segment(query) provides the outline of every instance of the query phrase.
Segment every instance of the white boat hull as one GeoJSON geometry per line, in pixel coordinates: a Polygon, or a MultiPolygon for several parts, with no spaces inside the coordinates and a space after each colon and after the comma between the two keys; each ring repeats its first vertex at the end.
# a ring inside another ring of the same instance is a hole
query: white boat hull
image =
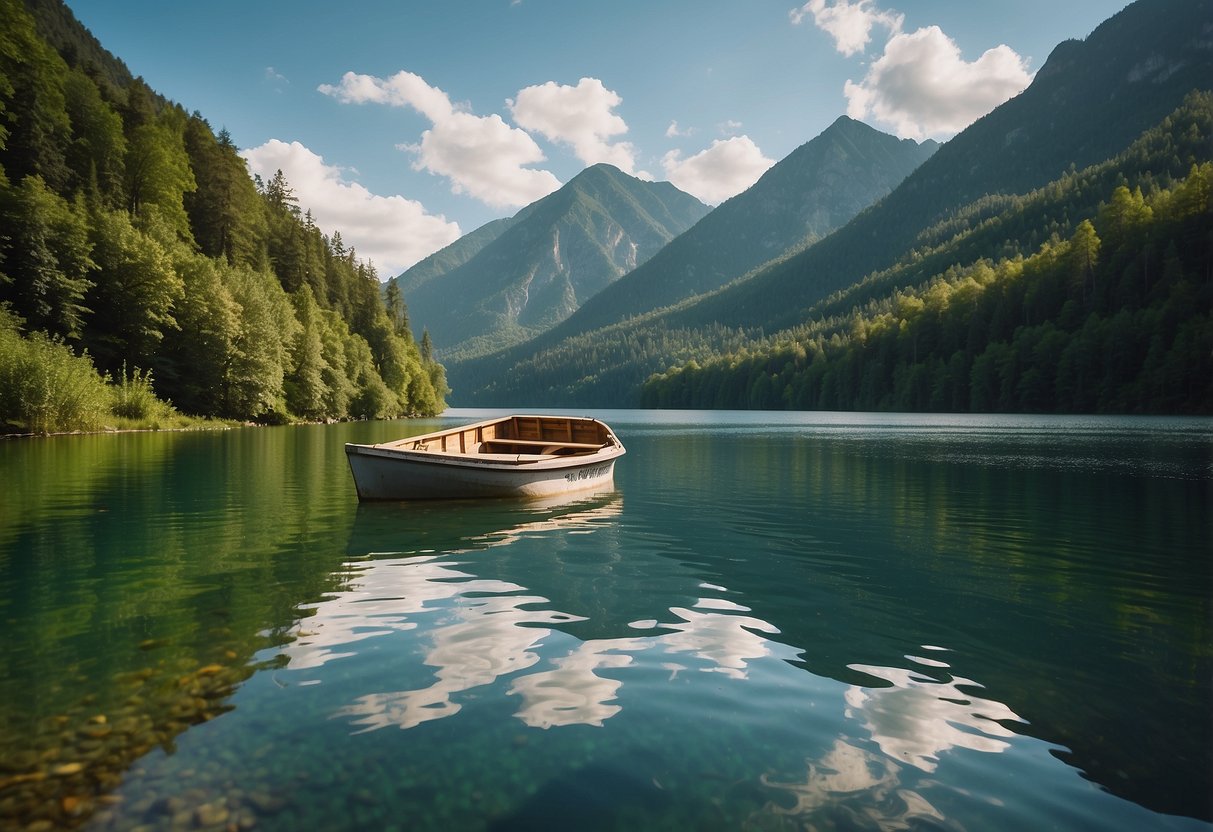
{"type": "Polygon", "coordinates": [[[513,417],[377,445],[346,444],[345,449],[360,501],[505,497],[547,497],[606,487],[612,482],[615,460],[626,451],[606,426],[594,420],[535,417],[513,417]],[[502,423],[521,421],[538,436],[563,429],[568,437],[554,438],[505,437],[502,423]],[[592,443],[576,441],[593,436],[592,443]],[[554,427],[540,423],[553,421],[554,427]]]}
{"type": "Polygon", "coordinates": [[[449,499],[516,496],[527,497],[543,497],[601,487],[612,482],[615,459],[578,460],[575,465],[563,460],[560,466],[541,467],[544,463],[534,463],[527,467],[446,459],[424,458],[347,444],[347,455],[360,500],[449,499]]]}

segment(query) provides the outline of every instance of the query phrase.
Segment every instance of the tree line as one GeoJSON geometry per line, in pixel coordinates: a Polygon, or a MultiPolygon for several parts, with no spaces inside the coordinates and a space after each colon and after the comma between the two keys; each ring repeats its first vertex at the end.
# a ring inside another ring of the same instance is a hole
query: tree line
{"type": "MultiPolygon", "coordinates": [[[[0,374],[0,423],[26,430],[94,429],[124,416],[114,401],[127,398],[126,412],[152,419],[176,412],[259,422],[392,417],[440,412],[447,392],[444,369],[410,335],[405,304],[393,285],[383,294],[375,269],[344,244],[339,232],[324,234],[296,198],[280,170],[268,183],[252,177],[226,130],[215,133],[205,119],[157,96],[140,78],[120,83],[122,75],[87,58],[96,49],[50,47],[20,0],[0,0],[0,374]]],[[[80,28],[79,43],[92,39],[80,28]]]]}
{"type": "Polygon", "coordinates": [[[1031,254],[954,266],[916,287],[897,290],[851,308],[701,363],[693,362],[649,377],[641,401],[648,407],[710,407],[782,409],[1016,412],[1213,413],[1213,163],[1193,164],[1186,178],[1148,193],[1121,183],[1109,193],[1093,219],[1082,219],[1067,239],[1054,235],[1031,254]]]}

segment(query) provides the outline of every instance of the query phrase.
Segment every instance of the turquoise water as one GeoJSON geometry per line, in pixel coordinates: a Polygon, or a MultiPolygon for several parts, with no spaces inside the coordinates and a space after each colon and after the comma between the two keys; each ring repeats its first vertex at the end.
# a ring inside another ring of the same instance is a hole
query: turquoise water
{"type": "Polygon", "coordinates": [[[820,829],[1213,829],[1213,424],[1210,420],[602,411],[627,448],[611,490],[556,503],[357,504],[341,445],[420,433],[482,416],[469,411],[438,420],[189,433],[67,437],[0,442],[0,828],[179,829],[820,829]]]}

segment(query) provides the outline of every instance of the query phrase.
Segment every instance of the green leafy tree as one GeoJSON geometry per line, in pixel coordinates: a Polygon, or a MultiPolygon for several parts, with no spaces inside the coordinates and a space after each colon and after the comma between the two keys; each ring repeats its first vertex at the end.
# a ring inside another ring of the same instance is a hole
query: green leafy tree
{"type": "Polygon", "coordinates": [[[103,99],[94,81],[79,70],[73,70],[67,75],[64,87],[66,107],[71,125],[71,142],[66,149],[66,160],[72,172],[72,189],[78,192],[85,192],[109,208],[117,208],[124,204],[123,186],[126,143],[120,114],[103,99]]]}
{"type": "Polygon", "coordinates": [[[181,239],[192,242],[193,238],[184,204],[184,195],[195,190],[196,182],[184,144],[185,116],[179,110],[168,108],[156,117],[135,128],[129,135],[125,166],[127,207],[132,215],[140,216],[154,205],[181,239]]]}
{"type": "Polygon", "coordinates": [[[7,277],[0,277],[0,299],[7,299],[32,328],[44,330],[51,334],[74,339],[79,338],[89,311],[84,299],[92,284],[88,274],[93,267],[86,215],[81,205],[68,202],[48,189],[40,176],[30,175],[14,188],[0,183],[0,214],[6,233],[0,240],[0,247],[7,277]]]}
{"type": "Polygon", "coordinates": [[[70,171],[65,160],[65,151],[70,141],[70,126],[63,89],[67,71],[66,62],[37,35],[33,21],[19,0],[0,0],[0,85],[0,164],[12,181],[17,182],[29,175],[39,176],[54,192],[63,192],[70,183],[70,171]]]}
{"type": "Polygon", "coordinates": [[[272,275],[237,266],[231,270],[230,291],[239,308],[239,331],[234,343],[232,358],[226,369],[223,388],[223,415],[245,419],[279,420],[285,416],[284,384],[289,358],[289,347],[299,328],[290,300],[272,275]]]}
{"type": "Polygon", "coordinates": [[[183,283],[164,247],[152,236],[135,227],[124,211],[99,210],[93,213],[91,238],[96,269],[93,273],[95,282],[86,299],[95,313],[89,321],[84,338],[103,369],[113,372],[126,360],[135,367],[150,368],[165,334],[177,326],[173,308],[183,295],[183,283]]]}
{"type": "Polygon", "coordinates": [[[183,294],[174,311],[178,327],[167,332],[158,366],[157,389],[187,413],[216,414],[224,412],[223,394],[229,369],[236,360],[236,345],[241,333],[241,307],[236,303],[228,284],[231,279],[226,263],[193,252],[179,242],[171,251],[173,267],[183,280],[183,294]]]}
{"type": "Polygon", "coordinates": [[[305,286],[292,297],[296,318],[300,325],[292,346],[290,371],[285,380],[286,403],[291,412],[306,419],[316,420],[328,415],[326,404],[328,396],[325,380],[327,367],[325,362],[323,333],[324,323],[310,287],[305,286]]]}

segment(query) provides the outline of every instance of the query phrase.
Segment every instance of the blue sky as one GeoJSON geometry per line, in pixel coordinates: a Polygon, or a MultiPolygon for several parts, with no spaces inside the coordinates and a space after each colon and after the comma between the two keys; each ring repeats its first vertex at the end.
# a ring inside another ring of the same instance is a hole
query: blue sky
{"type": "Polygon", "coordinates": [[[229,131],[254,170],[268,176],[280,167],[323,229],[340,232],[386,278],[493,218],[508,216],[567,181],[589,164],[608,161],[641,178],[668,180],[712,205],[748,187],[763,171],[845,114],[904,138],[945,140],[1025,86],[1060,40],[1084,37],[1125,4],[1123,0],[960,2],[953,0],[618,0],[606,4],[553,0],[447,0],[443,2],[278,0],[210,0],[204,3],[166,3],[161,0],[66,0],[101,43],[158,91],[229,131]]]}

